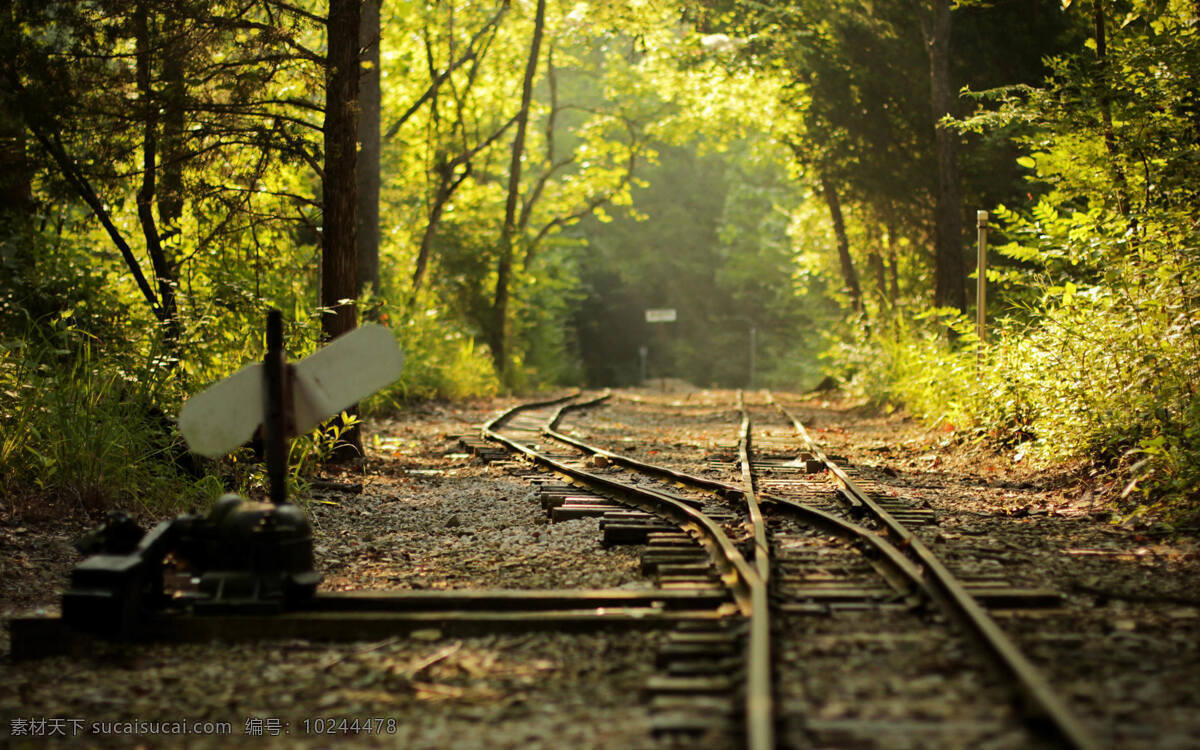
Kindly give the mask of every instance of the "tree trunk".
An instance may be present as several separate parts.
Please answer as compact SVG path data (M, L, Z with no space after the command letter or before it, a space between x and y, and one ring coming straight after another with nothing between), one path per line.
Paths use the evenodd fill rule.
M1108 67L1106 29L1106 17L1103 0L1092 0L1094 38L1096 46L1097 63L1095 84L1097 88L1102 127L1102 135L1109 160L1109 173L1114 185L1118 210L1126 219L1130 218L1131 207L1127 180L1124 168L1121 162L1112 117L1112 106L1108 75Z
M29 254L29 243L24 240L32 226L32 213L35 207L32 189L33 174L27 150L27 132L15 102L11 101L4 90L0 88L0 244L15 236L22 239L12 244L23 262ZM19 28L15 9L10 3L0 14L0 18L14 29Z
M889 303L887 288L887 275L881 246L883 239L881 229L878 225L874 225L871 231L869 239L868 264L875 282L875 292L878 298L879 308L881 316L886 313Z
M0 243L11 235L25 235L25 229L31 225L31 215L35 205L32 190L32 173L27 154L27 141L25 129L19 117L7 107L0 107ZM19 242L16 247L21 248L27 243Z
M324 161L321 296L321 306L330 311L322 316L322 338L329 340L353 329L356 324L354 300L357 295L357 256L356 229L357 179L356 175L358 118L360 0L330 0L327 22L328 41L324 135ZM332 458L349 459L361 455L361 438L356 426L344 432Z
M823 173L819 177L821 190L830 212L835 234L838 257L846 290L850 296L853 308L856 313L864 313L861 287L849 249L849 244L839 199L835 184Z
M953 307L961 311L966 310L965 273L962 245L962 225L961 186L957 160L958 136L953 130L941 124L943 117L953 114L955 93L950 76L951 36L951 0L932 0L932 14L922 14L922 27L930 61L931 105L936 144L938 171L938 187L935 210L935 277L934 304L939 307Z
M887 239L889 284L888 297L890 305L894 308L899 300L899 275L898 270L899 244L894 220L890 216L886 227Z
M517 130L513 141L505 215L500 237L496 287L492 309L491 328L489 334L492 357L497 371L503 381L508 374L507 337L506 331L516 228L517 211L520 194L521 161L524 152L527 124L545 21L546 0L537 0L533 34L522 86L522 100L516 123Z
M166 254L154 214L157 185L158 118L159 104L152 91L152 42L150 36L150 15L144 0L135 6L134 23L136 43L136 77L141 109L143 131L142 152L143 162L142 183L136 195L137 211L158 287L158 297L162 308L164 328L164 342L168 353L176 354L180 336L180 327L176 302L174 268Z
M381 0L363 0L360 30L363 68L360 76L358 139L360 145L357 170L358 210L357 225L357 291L374 294L378 292L379 280L380 210L381 81L380 62L381 28L380 19Z
M181 11L172 4L167 2L164 6L164 40L161 45L163 57L161 103L162 114L161 153L161 178L157 197L160 228L164 240L178 236L181 230L180 223L184 206L183 168L187 157L184 149L186 94L184 76L184 64L188 51L185 24L180 17ZM173 272L177 275L179 270L173 267Z

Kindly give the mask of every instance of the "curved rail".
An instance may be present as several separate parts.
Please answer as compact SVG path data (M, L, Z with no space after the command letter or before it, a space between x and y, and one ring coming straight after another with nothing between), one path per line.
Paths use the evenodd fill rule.
M745 404L742 391L738 390L737 395L738 407L742 415L738 448L739 454L739 461L745 492L745 498L750 518L749 524L754 540L755 566L761 578L765 581L769 579L770 561L769 549L766 537L766 525L756 490L750 457L751 443L751 425L750 416Z
M744 708L746 741L749 750L775 750L774 711L770 672L770 631L767 586L754 567L749 564L721 528L704 513L662 492L643 487L636 487L565 464L506 437L495 430L496 426L516 412L549 404L542 403L514 407L487 423L482 430L485 437L503 444L533 461L584 484L618 494L638 506L669 518L700 540L732 593L741 613L749 622ZM560 436L552 428L561 418L565 405L549 419L542 433L557 440ZM607 393L591 401L569 405L578 408L601 402L608 397ZM579 444L580 450L598 453Z
M825 455L811 438L801 422L768 394L767 398L791 423L806 449L825 465L831 476L878 520L895 543L921 571L927 587L943 610L950 614L978 641L1007 679L1026 716L1035 726L1064 746L1081 750L1091 750L1100 747L1056 694L1044 678L984 609L925 544L884 509L845 472Z
M933 596L927 591L920 569L901 552L898 547L874 532L856 523L800 502L767 494L759 494L758 501L766 508L786 511L823 530L849 542L862 544L873 549L891 572L893 579L901 578L926 595ZM729 500L738 500L744 493L744 488L738 485L706 477L690 474L654 464L647 463L585 442L559 432L554 428L567 411L586 408L604 400L608 395L590 401L564 404L556 413L543 435L585 452L604 457L610 462L644 474L715 493Z
M768 586L771 563L766 534L766 525L755 489L749 458L750 428L748 413L743 409L744 415L739 443L746 506L750 517L749 524L754 544L754 563L759 579L760 600L756 601L754 612L750 622L750 633L748 641L747 690L747 724L753 719L770 726L774 725L774 715L771 670L771 646ZM742 393L738 391L739 406L742 406Z
M842 539L874 549L887 579L898 590L907 585L936 603L981 644L991 660L1010 681L1023 713L1035 728L1064 746L1085 750L1098 747L1041 676L994 621L929 548L866 493L842 468L831 462L810 437L800 422L768 393L766 399L787 417L806 448L826 466L831 477L885 527L886 537L850 521L799 502L768 495L759 496L755 489L749 461L751 447L750 422L742 394L737 394L743 416L739 449L743 486L688 474L623 456L558 432L556 428L566 411L592 406L610 397L608 393L584 402L561 399L516 407L485 425L484 436L500 442L563 475L633 498L636 505L668 517L699 536L730 587L743 614L751 620L747 659L746 722L748 746L756 749L773 747L773 707L770 686L769 623L765 579L757 570L764 562L769 565L765 538L755 538L755 564L751 567L717 526L702 513L662 492L641 487L635 488L546 457L495 432L492 428L517 411L564 402L541 431L545 436L629 469L718 494L730 500L746 499L751 516L759 507L789 513Z
M844 540L873 550L881 573L897 591L908 590L933 598L924 581L920 569L895 546L879 535L860 525L800 502L756 493L758 503L767 508L790 513L810 524ZM715 493L729 500L737 500L746 495L748 486L753 491L752 479L747 481L747 487L686 473L619 454L558 432L555 428L568 411L583 409L602 402L610 396L606 394L585 402L564 403L554 414L543 431L545 436L587 453L605 457L609 462L644 474ZM751 639L747 661L747 678L748 684L746 713L748 734L754 721L773 728L773 699L765 700L756 696L771 696L768 600L765 585L762 603L751 609L760 613L760 617L751 619ZM748 421L744 419L741 429L747 460L749 451ZM765 537L756 540L756 549L767 550ZM756 730L761 736L774 730L770 728ZM763 561L769 564L769 557L764 554L755 556ZM765 742L758 746L752 741L750 747L771 747Z

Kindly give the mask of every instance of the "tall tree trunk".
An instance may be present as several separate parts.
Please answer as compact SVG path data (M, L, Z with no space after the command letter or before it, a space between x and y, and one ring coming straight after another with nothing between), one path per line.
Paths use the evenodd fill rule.
M958 167L958 135L940 122L945 116L953 114L955 94L950 75L951 47L951 0L932 0L931 13L921 13L921 23L930 61L931 105L936 144L938 171L938 188L935 210L935 278L934 305L953 307L961 311L966 310L965 273L962 244L962 212L961 185Z
M881 246L883 241L882 228L876 224L871 230L869 238L868 264L875 282L875 292L877 296L881 316L886 314L889 303L887 288L887 275Z
M6 106L0 106L0 242L4 241L11 235L24 235L31 224L31 217L35 204L32 192L32 173L27 154L27 141L25 129L19 117ZM22 242L16 245L19 249L27 243Z
M363 0L360 30L360 40L363 47L359 97L358 141L360 145L357 170L358 207L357 230L357 289L361 292L377 293L379 285L380 203L381 87L380 59L381 29L380 18L381 0Z
M0 87L0 244L11 242L10 247L15 250L18 262L22 264L33 262L30 243L25 240L33 226L32 216L35 205L32 189L33 173L27 150L27 131L17 108L17 102L10 99L3 87ZM10 3L0 13L0 19L12 29L19 28L15 6ZM17 238L14 243L9 238Z
M185 128L186 88L184 77L184 63L189 52L185 26L181 18L181 10L168 2L164 7L164 30L162 47L162 89L160 95L162 117L161 148L161 177L157 196L160 227L163 240L179 236L184 204L183 169L187 157L184 148ZM178 268L173 268L174 273L178 275Z
M849 249L849 243L836 186L828 176L822 172L819 178L821 190L829 210L835 233L838 257L845 287L850 297L854 311L860 314L864 313L861 287Z
M175 354L179 344L180 330L175 290L176 286L174 267L166 255L154 214L154 204L156 196L159 103L152 90L152 43L150 35L150 13L144 0L140 0L135 6L134 23L136 46L136 78L142 117L143 133L142 152L143 162L142 183L136 195L137 211L158 287L158 297L162 307L164 328L164 341L168 352Z
M546 0L537 0L533 34L523 81L521 106L516 121L517 130L513 141L505 215L500 237L496 287L492 309L490 339L490 346L494 364L503 381L508 374L507 331L508 308L513 260L517 213L520 194L521 162L524 151L527 125L545 20Z
M899 244L894 219L889 217L886 228L887 238L889 284L888 295L890 306L895 307L899 299L899 275L898 270Z
M357 210L356 146L358 127L360 0L329 0L327 27L328 42L324 132L323 207L321 305L331 311L322 317L322 336L326 341L351 330L357 325L354 301L357 295ZM359 430L355 427L343 433L341 445L335 451L334 458L347 459L362 455Z
M1097 62L1095 84L1097 88L1102 127L1102 135L1109 160L1109 173L1114 185L1118 210L1126 219L1130 218L1131 207L1127 180L1124 168L1121 162L1112 117L1112 103L1108 77L1109 75L1106 32L1106 17L1103 0L1092 0L1094 38L1096 49Z
M19 255L25 255L29 244L23 240L32 226L32 213L35 206L32 189L32 170L27 151L27 135L25 126L17 110L17 102L11 101L4 90L0 88L0 244L15 236L21 237L22 241L12 243ZM19 28L16 9L10 2L0 13L0 19L12 29Z

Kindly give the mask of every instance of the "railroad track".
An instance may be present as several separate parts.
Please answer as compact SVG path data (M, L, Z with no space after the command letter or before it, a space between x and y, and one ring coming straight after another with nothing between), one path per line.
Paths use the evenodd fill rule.
M646 544L642 566L663 589L727 595L720 620L682 622L669 634L658 663L663 674L649 683L655 732L753 748L820 746L1044 746L1090 748L1098 746L980 604L1035 603L1047 593L1016 590L996 580L959 581L910 528L933 521L932 512L880 497L878 490L821 452L797 418L769 396L752 405L739 393L737 408L712 412L736 428L736 442L709 459L707 471L647 462L566 433L560 425L569 417L607 402L606 395L517 406L483 426L482 436L550 474L528 477L541 485L541 499L554 520L599 515L606 543ZM852 663L873 672L839 682L829 677L853 672Z
M985 610L984 603L1030 606L1044 593L1017 590L993 579L959 580L928 548L915 528L936 520L930 512L894 501L820 449L792 413L766 396L670 414L674 437L657 436L653 449L628 435L629 428L596 420L609 395L578 396L518 406L487 422L478 437L463 440L476 454L513 470L538 487L537 496L553 521L598 516L604 545L639 544L643 569L655 586L645 590L321 592L281 611L203 609L168 603L131 620L120 636L127 639L194 640L286 637L331 640L379 639L427 628L460 635L534 629L657 628L667 630L657 653L657 674L647 684L654 734L708 747L1006 747L1048 746L1092 749L1096 744ZM14 658L87 650L90 637L57 618L20 618L11 622ZM701 445L687 435L688 422L726 430L731 442L701 463L696 458ZM602 412L606 416L639 405L623 402Z

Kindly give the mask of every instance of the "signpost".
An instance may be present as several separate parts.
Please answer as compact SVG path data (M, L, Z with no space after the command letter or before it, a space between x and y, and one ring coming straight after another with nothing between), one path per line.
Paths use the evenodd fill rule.
M187 608L195 611L251 613L278 612L310 599L322 577L314 568L311 524L301 509L287 501L286 485L288 441L399 378L405 358L390 330L371 323L342 336L295 364L286 362L281 313L271 310L267 322L267 352L264 362L251 364L189 399L180 411L178 426L193 453L218 457L248 441L261 426L266 451L270 503L256 502L231 494L221 497L207 515L184 514L144 532L131 519L119 514L87 537L87 557L72 570L71 586L62 598L63 621L75 629L126 638L169 609ZM164 571L179 566L187 570L195 589L170 591L164 589Z
M749 333L750 346L749 359L749 389L753 390L755 388L756 374L756 359L757 337L757 331L756 327L751 327Z
M645 310L645 319L647 323L672 323L676 321L677 317L676 309L672 308L656 308ZM660 368L660 386L661 390L665 391L665 371ZM665 346L662 342L662 336L660 335L659 357L661 361L665 352Z
M983 350L987 340L986 321L986 288L988 219L989 215L987 211L977 210L977 313L976 317L977 347L977 375L982 372Z
M988 212L983 210L978 210L977 215L977 317L976 325L977 335L981 347L986 341L986 286L987 252Z

